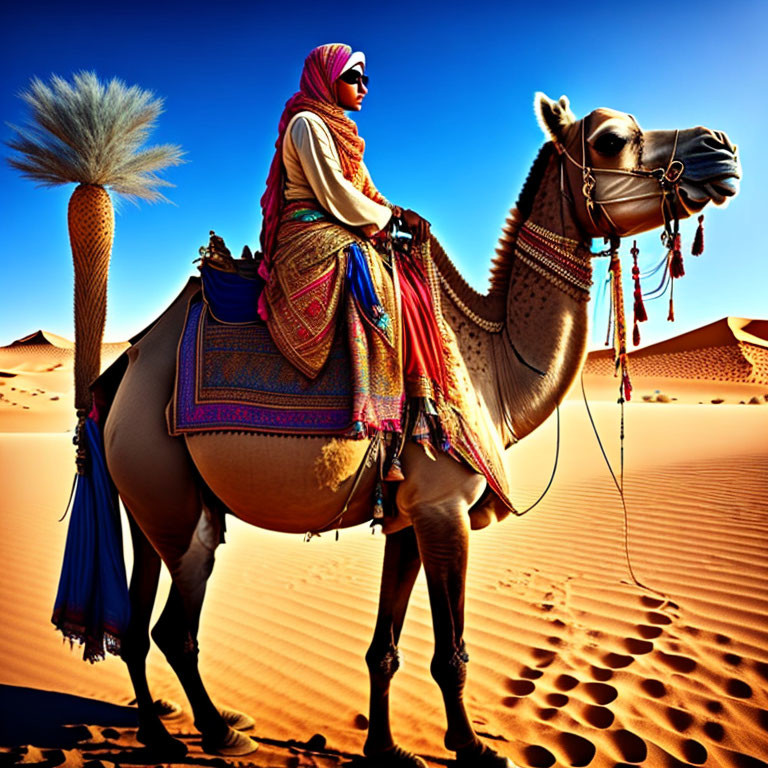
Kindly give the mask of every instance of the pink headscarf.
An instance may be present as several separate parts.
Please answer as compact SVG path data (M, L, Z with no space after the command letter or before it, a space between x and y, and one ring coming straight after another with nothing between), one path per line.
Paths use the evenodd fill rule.
M266 190L261 199L263 222L261 237L263 257L259 273L267 280L277 238L277 234L283 203L284 173L282 159L282 153L285 131L292 118L300 111L308 110L321 116L334 138L344 177L355 184L366 144L357 132L357 126L337 103L334 91L334 82L343 72L353 50L347 45L335 43L320 46L312 50L305 60L299 90L287 101L279 122L275 151L267 180ZM384 201L367 178L362 185L362 192L378 202ZM259 311L262 319L266 320L266 305L262 295L259 304Z

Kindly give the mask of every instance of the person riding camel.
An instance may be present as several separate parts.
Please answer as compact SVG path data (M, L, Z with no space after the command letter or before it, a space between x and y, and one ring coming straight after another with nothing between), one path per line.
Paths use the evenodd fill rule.
M305 60L299 90L289 99L280 118L275 152L261 204L263 213L261 274L267 283L259 301L259 314L269 327L274 341L288 359L309 378L319 375L335 337L339 309L345 310L353 376L353 430L361 438L379 431L403 433L404 398L419 405L408 416L411 435L430 448L446 450L433 403L437 393L446 390L446 373L441 341L427 279L418 262L401 251L394 260L387 244L387 233L396 221L411 232L415 248L430 238L430 223L413 211L393 206L378 192L363 161L365 143L345 111L359 111L368 92L365 55L341 44L326 44L313 49Z

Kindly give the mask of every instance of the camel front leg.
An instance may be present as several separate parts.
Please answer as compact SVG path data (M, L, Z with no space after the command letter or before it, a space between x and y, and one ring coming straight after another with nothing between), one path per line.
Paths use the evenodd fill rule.
M412 521L421 560L425 569L433 621L435 649L430 672L441 689L446 711L447 727L444 741L446 748L456 752L456 765L468 768L514 768L513 763L484 744L475 733L464 705L463 698L468 658L463 637L465 589L469 536L469 508L480 498L485 486L484 479L448 457L439 457L436 463L421 454L406 471L406 480L399 489L397 500L399 509L407 514Z
M412 588L419 572L421 564L414 531L410 527L387 536L383 565L378 616L373 638L366 657L370 678L369 730L364 749L369 765L398 766L405 768L421 768L426 764L418 757L396 746L392 736L389 717L389 693L391 680L400 665L397 648Z

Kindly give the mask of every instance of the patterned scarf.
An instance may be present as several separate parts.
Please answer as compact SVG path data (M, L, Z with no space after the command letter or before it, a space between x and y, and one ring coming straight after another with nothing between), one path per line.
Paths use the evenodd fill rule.
M287 102L279 122L276 149L269 172L266 190L261 200L263 216L263 226L261 236L261 247L268 266L274 252L283 201L284 173L282 159L282 153L285 131L292 118L300 111L308 110L321 117L331 132L340 158L343 175L371 199L382 203L384 199L367 178L360 178L360 168L366 142L358 135L356 125L336 102L334 84L353 52L349 46L337 43L319 46L310 52L305 61L298 91Z

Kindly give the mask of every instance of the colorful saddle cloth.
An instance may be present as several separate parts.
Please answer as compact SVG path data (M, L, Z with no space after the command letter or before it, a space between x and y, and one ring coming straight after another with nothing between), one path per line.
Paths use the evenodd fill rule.
M179 349L175 390L169 414L170 432L175 435L216 430L230 430L302 435L343 434L352 428L352 400L349 356L343 336L337 333L321 374L311 380L286 361L264 324L234 325L218 322L212 315L208 304L197 297L191 301Z
M475 396L452 329L443 321L438 275L426 243L412 254L422 277L412 283L425 294L419 301L433 308L434 336L445 364L442 386L424 386L409 394L410 402L421 401L425 407L405 409L403 366L398 344L400 319L396 311L390 313L392 287L370 268L366 253L349 243L340 250L311 265L329 271L332 301L319 302L323 311L312 313L313 301L289 304L284 297L304 296L303 274L286 290L275 291L277 283L272 283L270 326L259 323L240 325L217 321L220 312L210 312L211 295L192 297L179 347L175 391L168 410L169 432L176 435L225 430L284 434L360 437L388 431L423 444L430 456L434 450L445 452L487 478L489 491L470 513L473 527L481 527L512 512L501 444L486 405ZM287 344L292 354L286 354L287 337L275 331L278 324L309 344ZM330 322L340 308L344 313L334 329ZM348 290L335 289L344 274ZM373 295L388 299L369 307ZM403 284L408 275L408 264L401 264ZM324 284L315 273L309 285ZM377 289L369 297L368 285ZM291 322L274 322L279 316ZM389 321L382 327L382 313ZM406 370L414 366L406 360Z

